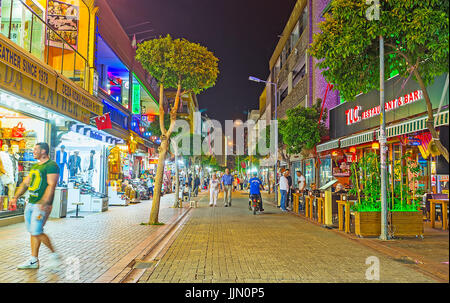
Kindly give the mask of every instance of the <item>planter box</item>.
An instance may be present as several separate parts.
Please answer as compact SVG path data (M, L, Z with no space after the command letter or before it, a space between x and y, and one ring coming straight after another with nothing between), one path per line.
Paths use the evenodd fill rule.
M418 212L400 212L396 211L391 213L391 229L393 233L393 236L401 237L418 236L423 236L424 232L423 216L422 212L416 211Z
M381 232L381 212L355 212L355 234L362 237L376 237L380 236Z

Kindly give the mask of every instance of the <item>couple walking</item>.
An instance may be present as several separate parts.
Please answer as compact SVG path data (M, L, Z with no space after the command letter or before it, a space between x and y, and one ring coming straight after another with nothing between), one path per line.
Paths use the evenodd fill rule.
M226 207L231 206L232 195L233 183L234 179L230 172L228 168L227 168L224 175L222 176L221 180L218 179L216 174L213 174L209 185L210 195L210 206L216 206L219 193L223 188L224 192L224 206Z

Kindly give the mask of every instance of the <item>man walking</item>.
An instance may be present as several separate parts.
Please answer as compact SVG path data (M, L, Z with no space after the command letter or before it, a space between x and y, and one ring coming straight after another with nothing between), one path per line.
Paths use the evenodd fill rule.
M49 159L49 145L46 143L39 143L34 147L33 156L39 162L31 167L29 176L27 176L19 187L14 197L11 202L16 205L19 198L28 190L30 195L29 201L26 206L24 215L27 229L31 236L31 258L24 263L18 266L18 269L35 269L39 268L39 262L38 257L40 245L42 242L51 250L50 263L50 268L56 268L60 263L58 254L55 251L48 236L44 233L43 228L52 209L55 189L57 185L59 176L59 168L57 163Z
M233 180L234 182L233 177L230 173L229 169L227 168L226 167L225 173L222 177L222 180L221 180L223 188L224 188L224 206L226 207L230 206L231 207L232 198Z
M281 196L280 203L280 207L284 213L285 211L286 213L286 206L285 206L288 190L289 192L289 186L287 176L287 172L284 172L280 179L280 190Z
M197 197L198 195L200 183L200 179L198 175L196 175L194 179L194 196Z
M284 172L286 173L286 177L288 181L288 183L289 189L287 193L286 204L286 208L292 206L292 202L293 198L292 195L293 183L292 178L290 175L290 170L288 169Z

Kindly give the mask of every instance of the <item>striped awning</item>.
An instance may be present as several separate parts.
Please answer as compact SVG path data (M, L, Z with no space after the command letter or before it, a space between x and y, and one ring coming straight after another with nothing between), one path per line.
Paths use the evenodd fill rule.
M387 138L398 136L415 132L424 130L427 128L426 123L429 116L423 116L418 118L395 125L386 128L386 134ZM449 123L449 110L441 113L437 116L436 127L450 124ZM376 134L379 135L379 129Z
M336 140L329 141L322 144L318 145L316 149L318 153L329 150L337 148L339 148L339 139L334 139Z
M375 140L377 140L378 136L378 132L372 131L368 132L367 132L349 137L341 140L340 148L341 147L342 148L361 144L374 141ZM375 139L374 136L374 132L375 134Z

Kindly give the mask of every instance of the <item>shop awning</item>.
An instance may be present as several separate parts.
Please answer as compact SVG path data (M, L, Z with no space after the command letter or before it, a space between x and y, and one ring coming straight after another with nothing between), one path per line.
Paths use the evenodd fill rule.
M342 148L361 144L374 141L375 140L377 140L378 136L378 132L374 130L367 132L349 137L341 140L340 147ZM374 134L375 132L375 136L374 138Z
M339 148L339 139L334 139L336 140L329 141L324 143L317 146L317 148L316 148L318 153L329 150L337 148Z
M386 128L386 132L387 138L398 136L415 132L425 130L426 128L426 122L429 116L424 116L411 120L395 125ZM449 110L438 114L436 126L441 126L449 124ZM379 129L376 134L379 135Z

